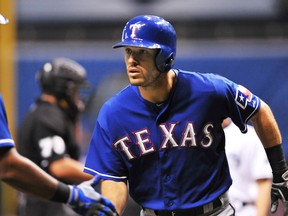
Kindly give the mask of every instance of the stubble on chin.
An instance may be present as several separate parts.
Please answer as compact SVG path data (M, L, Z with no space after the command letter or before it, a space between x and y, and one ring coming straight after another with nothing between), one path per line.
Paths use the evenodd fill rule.
M136 79L134 79L130 77L128 79L130 84L136 86L141 86L141 83Z

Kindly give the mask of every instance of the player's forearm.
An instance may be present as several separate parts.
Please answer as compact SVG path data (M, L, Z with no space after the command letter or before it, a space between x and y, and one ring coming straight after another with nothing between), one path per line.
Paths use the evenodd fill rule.
M118 214L121 215L122 215L125 209L127 203L128 197L128 191L126 183L122 182L116 182L108 180L104 180L101 184L101 194L112 202L115 206Z
M282 139L279 128L273 115L271 110L268 105L261 101L261 107L259 111L256 115L251 118L256 132L265 148L268 160L272 169L273 175L273 182L282 182L283 180L282 176L287 170L287 165L284 156L282 145Z
M35 196L46 199L50 199L54 195L57 188L58 182L57 180L50 176L32 162L26 158L18 154L16 150L12 148L5 154L5 158L0 159L5 160L5 164L0 164L4 166L5 170L1 169L1 179L8 184L17 189L21 191L29 194Z
M256 132L265 148L271 147L282 143L282 139L279 128L272 112L270 108L265 102L261 101L261 107L260 109L251 119L252 122Z

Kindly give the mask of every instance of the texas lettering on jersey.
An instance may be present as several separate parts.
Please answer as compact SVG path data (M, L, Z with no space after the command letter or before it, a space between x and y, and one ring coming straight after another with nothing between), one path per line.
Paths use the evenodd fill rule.
M182 139L178 142L174 136L173 136L175 128L177 127L177 123L170 123L168 127L166 127L166 124L160 124L159 126L162 132L164 138L161 144L159 149L160 151L168 148L187 147L185 148L200 146L205 148L210 147L213 141L213 137L211 131L214 126L210 123L205 125L203 129L204 138L198 143L195 135L196 134L192 123L188 123L184 129L182 133ZM146 128L133 132L136 142L140 152L140 157L156 151L157 150L156 146L152 143L150 136L151 132ZM128 160L136 159L136 155L132 152L129 144L133 141L130 136L127 135L117 140L113 144L114 149L120 149L124 153Z

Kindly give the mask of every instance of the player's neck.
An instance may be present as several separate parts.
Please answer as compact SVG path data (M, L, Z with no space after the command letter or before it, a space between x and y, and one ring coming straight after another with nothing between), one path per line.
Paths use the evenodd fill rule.
M160 85L145 87L139 87L139 90L142 97L146 100L153 103L161 103L167 100L176 82L176 77L175 73L171 70L164 76L163 76L161 81L160 84Z
M43 93L40 97L42 101L44 101L48 102L52 104L56 104L57 102L57 100L55 96Z

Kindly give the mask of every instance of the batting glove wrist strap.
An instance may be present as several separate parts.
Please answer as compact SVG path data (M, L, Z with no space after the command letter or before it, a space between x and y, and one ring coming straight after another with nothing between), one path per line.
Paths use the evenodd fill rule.
M100 179L94 178L93 179L82 183L78 185L69 186L71 190L70 196L68 201L67 204L76 212L82 215L89 216L116 216L116 210L114 206L109 200L105 198L94 189L93 186L95 186L99 180Z

